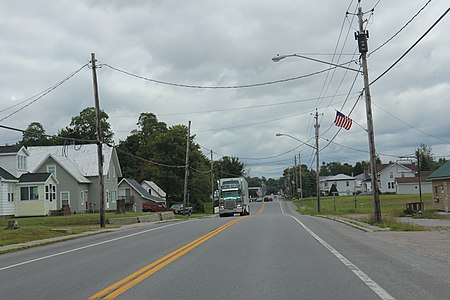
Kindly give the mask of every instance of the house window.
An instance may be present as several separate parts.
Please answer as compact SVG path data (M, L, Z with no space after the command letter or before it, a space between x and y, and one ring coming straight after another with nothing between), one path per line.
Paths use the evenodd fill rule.
M346 185L348 188L349 185L349 181L346 181Z
M80 191L80 205L83 206L85 201L84 200L84 191Z
M63 191L65 192L61 192L61 205L70 205L70 193L67 191Z
M26 165L26 157L22 155L18 155L17 158L17 166L18 170L25 171L26 171L27 166Z
M22 201L31 200L39 200L39 191L38 186L28 186L26 187L21 187L20 190L20 196Z
M118 191L115 190L111 191L111 199L114 204L117 200L117 192Z
M55 190L55 186L51 184L45 186L45 199L50 201L51 203L56 197Z
M56 177L56 165L47 165L47 167L46 165L47 173L51 173L52 174Z
M14 200L13 188L11 184L8 184L7 187L7 194L8 202L13 202Z
M392 179L394 178L393 172L390 172L390 176L389 174L391 180Z
M394 182L388 182L388 189L394 189L395 187Z

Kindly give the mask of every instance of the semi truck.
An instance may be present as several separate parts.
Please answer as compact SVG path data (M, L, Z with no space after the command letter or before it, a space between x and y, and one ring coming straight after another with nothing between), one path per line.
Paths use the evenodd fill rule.
M238 212L242 216L250 214L248 184L244 177L239 177L235 178L223 178L218 181L219 193L219 217L231 216Z

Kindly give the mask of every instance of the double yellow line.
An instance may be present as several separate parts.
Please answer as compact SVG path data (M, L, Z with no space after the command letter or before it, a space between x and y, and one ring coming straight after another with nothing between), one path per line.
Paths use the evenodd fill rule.
M239 217L227 223L199 238L174 251L152 263L144 267L119 281L109 286L88 298L89 300L94 299L113 299L120 295L129 289L136 285L156 272L190 251L240 220L246 217Z

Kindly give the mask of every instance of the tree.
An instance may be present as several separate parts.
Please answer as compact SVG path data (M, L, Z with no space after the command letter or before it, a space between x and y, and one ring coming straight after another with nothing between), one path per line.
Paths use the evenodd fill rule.
M243 176L244 172L244 164L240 162L238 157L233 157L225 156L220 159L219 160L214 162L215 178L216 178L238 177Z
M50 141L46 135L45 130L42 124L38 122L31 122L23 134L22 140L19 142L21 145L28 146L44 146L49 145Z
M80 139L92 141L97 141L96 119L96 115L94 107L89 107L81 111L79 115L72 117L70 125L63 129L59 130L58 136L62 138L67 137L67 138ZM102 141L108 143L113 143L113 133L111 130L111 126L108 121L109 115L103 111L100 111L100 124L102 135Z
M431 147L429 147L424 144L420 144L420 147L416 149L416 152L415 152L418 163L419 166L421 171L430 171L434 170L436 163L433 158L431 151L432 151Z
M119 141L118 152L124 177L132 177L138 181L151 180L158 184L167 194L167 200L169 204L180 202L183 198L185 165L187 126L183 125L175 125L168 128L164 122L160 122L153 113L141 113L136 124L138 128L132 131L125 141ZM201 201L209 201L211 191L210 172L210 162L200 150L200 146L194 142L196 136L190 136L189 164L190 168L188 186L190 204L197 210L202 210Z

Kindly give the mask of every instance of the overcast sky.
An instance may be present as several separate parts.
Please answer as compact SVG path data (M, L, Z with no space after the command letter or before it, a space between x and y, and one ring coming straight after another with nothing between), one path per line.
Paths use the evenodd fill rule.
M301 54L317 59L340 64L354 60L348 67L359 69L358 53L354 33L358 28L357 11L358 1L338 1L334 0L222 1L18 1L0 1L0 124L25 130L32 121L41 122L48 134L55 134L86 107L94 105L91 68L86 67L61 85L38 100L34 96L50 88L89 62L91 53L95 53L99 64L104 64L98 71L100 107L108 113L117 144L134 129L140 112L151 112L170 126L192 122L191 132L208 158L210 149L214 151L214 160L226 155L239 157L245 164L250 176L281 177L283 169L293 164L293 156L301 153L302 163L315 169L314 150L288 137L276 137L275 133L285 133L314 146L314 113L319 112L321 162L337 161L354 165L357 161L369 160L365 101L358 98L363 86L363 77L356 72L336 69L325 72L329 65L293 57L275 63L270 59L277 54ZM431 146L433 155L450 157L450 13L406 56L391 70L371 86L376 151L385 163L398 160L400 156L411 155L421 143ZM426 4L428 0L362 0L361 4L369 33L369 81L373 81L388 68L417 41L448 8L448 1L434 0L404 29L383 46L392 37ZM349 131L333 126L336 109L349 116L355 121ZM252 87L207 89L175 86L152 82L117 71L113 67L149 79L190 86L213 87L231 87L260 84ZM15 143L22 138L20 133L0 128L0 145Z

